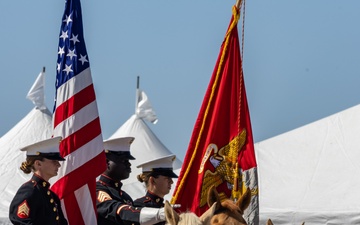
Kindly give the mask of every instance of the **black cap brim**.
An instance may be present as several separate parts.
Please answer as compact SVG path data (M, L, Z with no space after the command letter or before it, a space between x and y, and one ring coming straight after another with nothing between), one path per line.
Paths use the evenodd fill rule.
M156 175L160 175L172 178L178 178L177 174L174 173L172 169L173 168L155 168L155 170L154 168L152 172L155 176L156 173Z
M130 152L118 151L108 151L107 154L111 154L116 155L125 159L131 160L135 160L136 158L131 155Z
M61 157L59 153L39 153L39 156L43 157L50 160L65 161L65 158Z

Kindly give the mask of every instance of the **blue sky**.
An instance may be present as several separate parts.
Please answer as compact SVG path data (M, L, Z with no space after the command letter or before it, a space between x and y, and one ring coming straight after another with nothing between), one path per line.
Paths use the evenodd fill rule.
M164 144L181 159L184 157L194 124L231 16L231 9L235 1L224 0L170 1L123 1L119 0L87 1L82 0L82 8L85 40L89 57L97 98L103 133L105 139L118 129L134 112L135 104L136 77L140 75L140 86L147 94L159 119L158 124L149 126ZM246 88L255 142L261 141L330 115L360 103L360 30L358 24L360 20L360 0L337 1L321 0L316 1L284 0L267 1L251 0L246 2L244 60L243 64ZM1 99L0 136L6 133L34 107L25 96L44 65L46 69L46 102L49 109L53 108L54 89L58 39L64 4L63 0L36 0L28 1L0 1L0 25L1 29L0 48L0 62L1 74L0 91Z

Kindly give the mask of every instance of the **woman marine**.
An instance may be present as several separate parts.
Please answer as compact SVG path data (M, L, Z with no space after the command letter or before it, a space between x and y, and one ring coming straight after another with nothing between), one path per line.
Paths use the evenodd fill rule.
M9 218L13 224L18 225L22 224L45 225L67 225L67 222L62 211L59 198L54 192L49 189L50 187L49 179L57 175L60 165L59 161L64 161L65 159L60 156L59 149L59 144L61 140L61 137L55 137L25 147L19 150L26 152L26 161L22 162L20 169L26 174L34 173L32 177L29 181L25 183L19 188L10 205L9 212Z

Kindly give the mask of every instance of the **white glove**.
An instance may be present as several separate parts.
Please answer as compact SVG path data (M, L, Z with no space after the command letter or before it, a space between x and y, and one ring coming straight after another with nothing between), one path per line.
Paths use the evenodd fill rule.
M155 208L145 207L141 209L140 214L140 224L143 225L150 225L165 221L165 217L164 208Z

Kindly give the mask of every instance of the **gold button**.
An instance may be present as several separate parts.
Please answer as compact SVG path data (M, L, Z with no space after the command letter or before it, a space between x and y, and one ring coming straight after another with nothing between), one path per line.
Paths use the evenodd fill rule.
M56 206L55 208L54 206L53 211L56 212L57 210Z
M44 180L43 185L43 187L46 187L46 182Z
M115 187L118 187L118 183L115 183Z
M56 220L59 220L59 216L56 216Z
M50 201L50 203L53 203L54 201L55 200L51 198Z
M47 194L48 195L52 194L51 193L48 189Z

